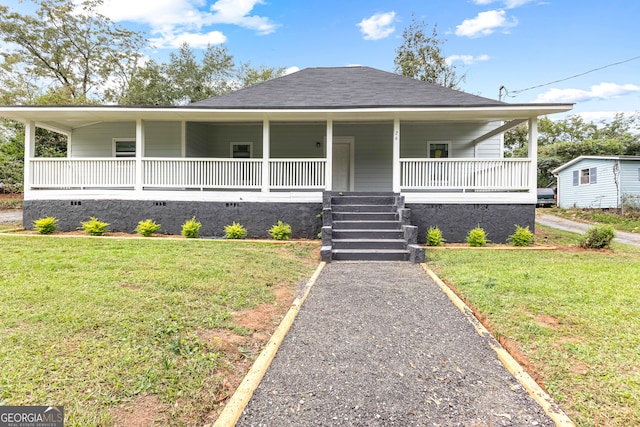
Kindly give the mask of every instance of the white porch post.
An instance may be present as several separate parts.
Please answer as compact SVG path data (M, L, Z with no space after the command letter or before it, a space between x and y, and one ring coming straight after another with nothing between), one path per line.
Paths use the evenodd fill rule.
M136 140L135 163L135 191L142 191L143 187L143 167L142 160L144 156L145 134L144 123L142 119L136 119Z
M530 193L536 197L537 197L537 167L538 145L537 117L531 117L528 122L529 131L528 136L528 157L531 161L530 174L529 185L530 183Z
M268 119L263 119L263 147L262 180L262 192L270 192L270 167L269 163L270 155L270 123Z
M30 189L31 181L31 160L35 153L35 135L36 131L35 122L31 121L26 121L25 126L24 156L24 175L23 192L25 196L29 193Z
M333 122L332 118L327 120L326 135L326 156L325 179L325 191L332 191L332 163L333 141Z
M393 133L393 151L392 155L393 159L392 172L392 189L394 193L399 193L401 188L400 175L400 121L397 117L395 120L394 118Z
M181 157L184 158L186 157L186 122L183 120L181 123Z

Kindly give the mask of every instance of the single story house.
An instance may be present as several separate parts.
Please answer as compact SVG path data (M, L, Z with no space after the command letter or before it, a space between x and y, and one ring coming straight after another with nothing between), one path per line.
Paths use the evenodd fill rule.
M26 124L24 203L24 223L27 228L35 218L52 215L59 219L61 229L74 229L91 215L111 223L111 229L131 232L139 220L153 217L168 233L179 233L182 222L195 215L203 224L202 235L220 236L225 225L235 221L244 224L252 237L267 237L266 230L280 219L291 224L294 237L315 238L323 225L320 214L332 201L327 195L393 196L395 208L411 209L411 217L403 210L404 223L417 227L417 240L424 241L427 228L438 225L448 242L463 241L470 228L483 226L492 242L503 242L513 231L514 224L534 228L536 198L537 116L570 111L572 104L509 104L367 67L310 68L237 91L184 106L0 106L0 116ZM58 132L68 136L68 158L34 158L36 126ZM523 122L529 123L529 152L527 158L504 158L503 133ZM372 202L364 199L351 203L356 206ZM333 224L325 215L324 226ZM375 224L359 224L363 229Z
M640 198L640 156L580 156L551 171L557 178L557 189L558 207L563 208L621 208L624 198L632 197Z

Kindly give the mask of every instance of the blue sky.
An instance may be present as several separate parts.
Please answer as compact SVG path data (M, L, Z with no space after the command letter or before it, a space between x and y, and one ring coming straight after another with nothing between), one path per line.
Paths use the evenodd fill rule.
M197 49L209 43L225 45L238 61L250 61L252 65L283 66L294 70L308 67L364 65L393 72L395 51L400 44L403 29L411 22L412 14L430 26L437 25L439 36L445 38L444 53L467 77L462 86L463 91L495 99L501 86L505 86L511 96L504 98L508 102L576 102L575 111L589 120L607 117L616 112L634 113L640 110L640 0L369 0L365 2L326 0L104 0L103 13L126 27L144 31L156 46L148 55L161 60L184 40ZM632 58L636 59L564 81L522 92L518 91L583 73ZM23 11L29 4L11 0L4 3Z

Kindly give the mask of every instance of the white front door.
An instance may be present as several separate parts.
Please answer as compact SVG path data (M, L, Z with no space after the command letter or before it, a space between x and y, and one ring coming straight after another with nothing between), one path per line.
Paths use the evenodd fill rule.
M351 165L352 161L351 156L351 143L345 142L334 142L333 146L332 167L332 191L351 191Z

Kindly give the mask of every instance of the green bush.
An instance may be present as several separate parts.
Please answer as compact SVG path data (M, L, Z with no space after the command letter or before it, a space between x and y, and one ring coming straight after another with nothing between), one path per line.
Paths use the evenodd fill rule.
M232 225L228 225L224 227L225 235L225 239L241 239L245 237L247 233L247 229L238 223L234 222L233 221Z
M291 237L291 229L290 225L279 220L277 224L273 225L268 231L269 235L276 240L289 240Z
M485 231L479 226L471 230L470 230L466 238L466 242L473 247L481 247L487 245L487 240Z
M136 227L135 231L140 234L144 237L150 237L154 233L160 229L161 225L156 223L153 219L147 219L139 222L137 227Z
M528 226L524 228L518 225L515 225L516 229L512 235L508 237L507 242L515 246L528 246L532 244L534 240L534 234L530 230Z
M605 248L609 247L612 240L615 236L615 232L612 226L608 225L597 225L588 229L586 233L582 237L580 241L580 246L584 248L597 249Z
M46 217L35 220L33 223L35 229L41 234L50 234L54 233L57 229L57 225L58 221L55 217Z
M107 232L107 228L109 224L101 221L95 217L90 217L90 220L85 222L81 222L82 229L87 233L92 236L100 236Z
M186 238L198 238L200 229L202 225L201 223L197 221L195 217L193 217L186 221L182 226L181 234Z
M426 242L427 246L441 246L444 244L445 240L442 235L441 230L437 227L429 227L426 236Z

